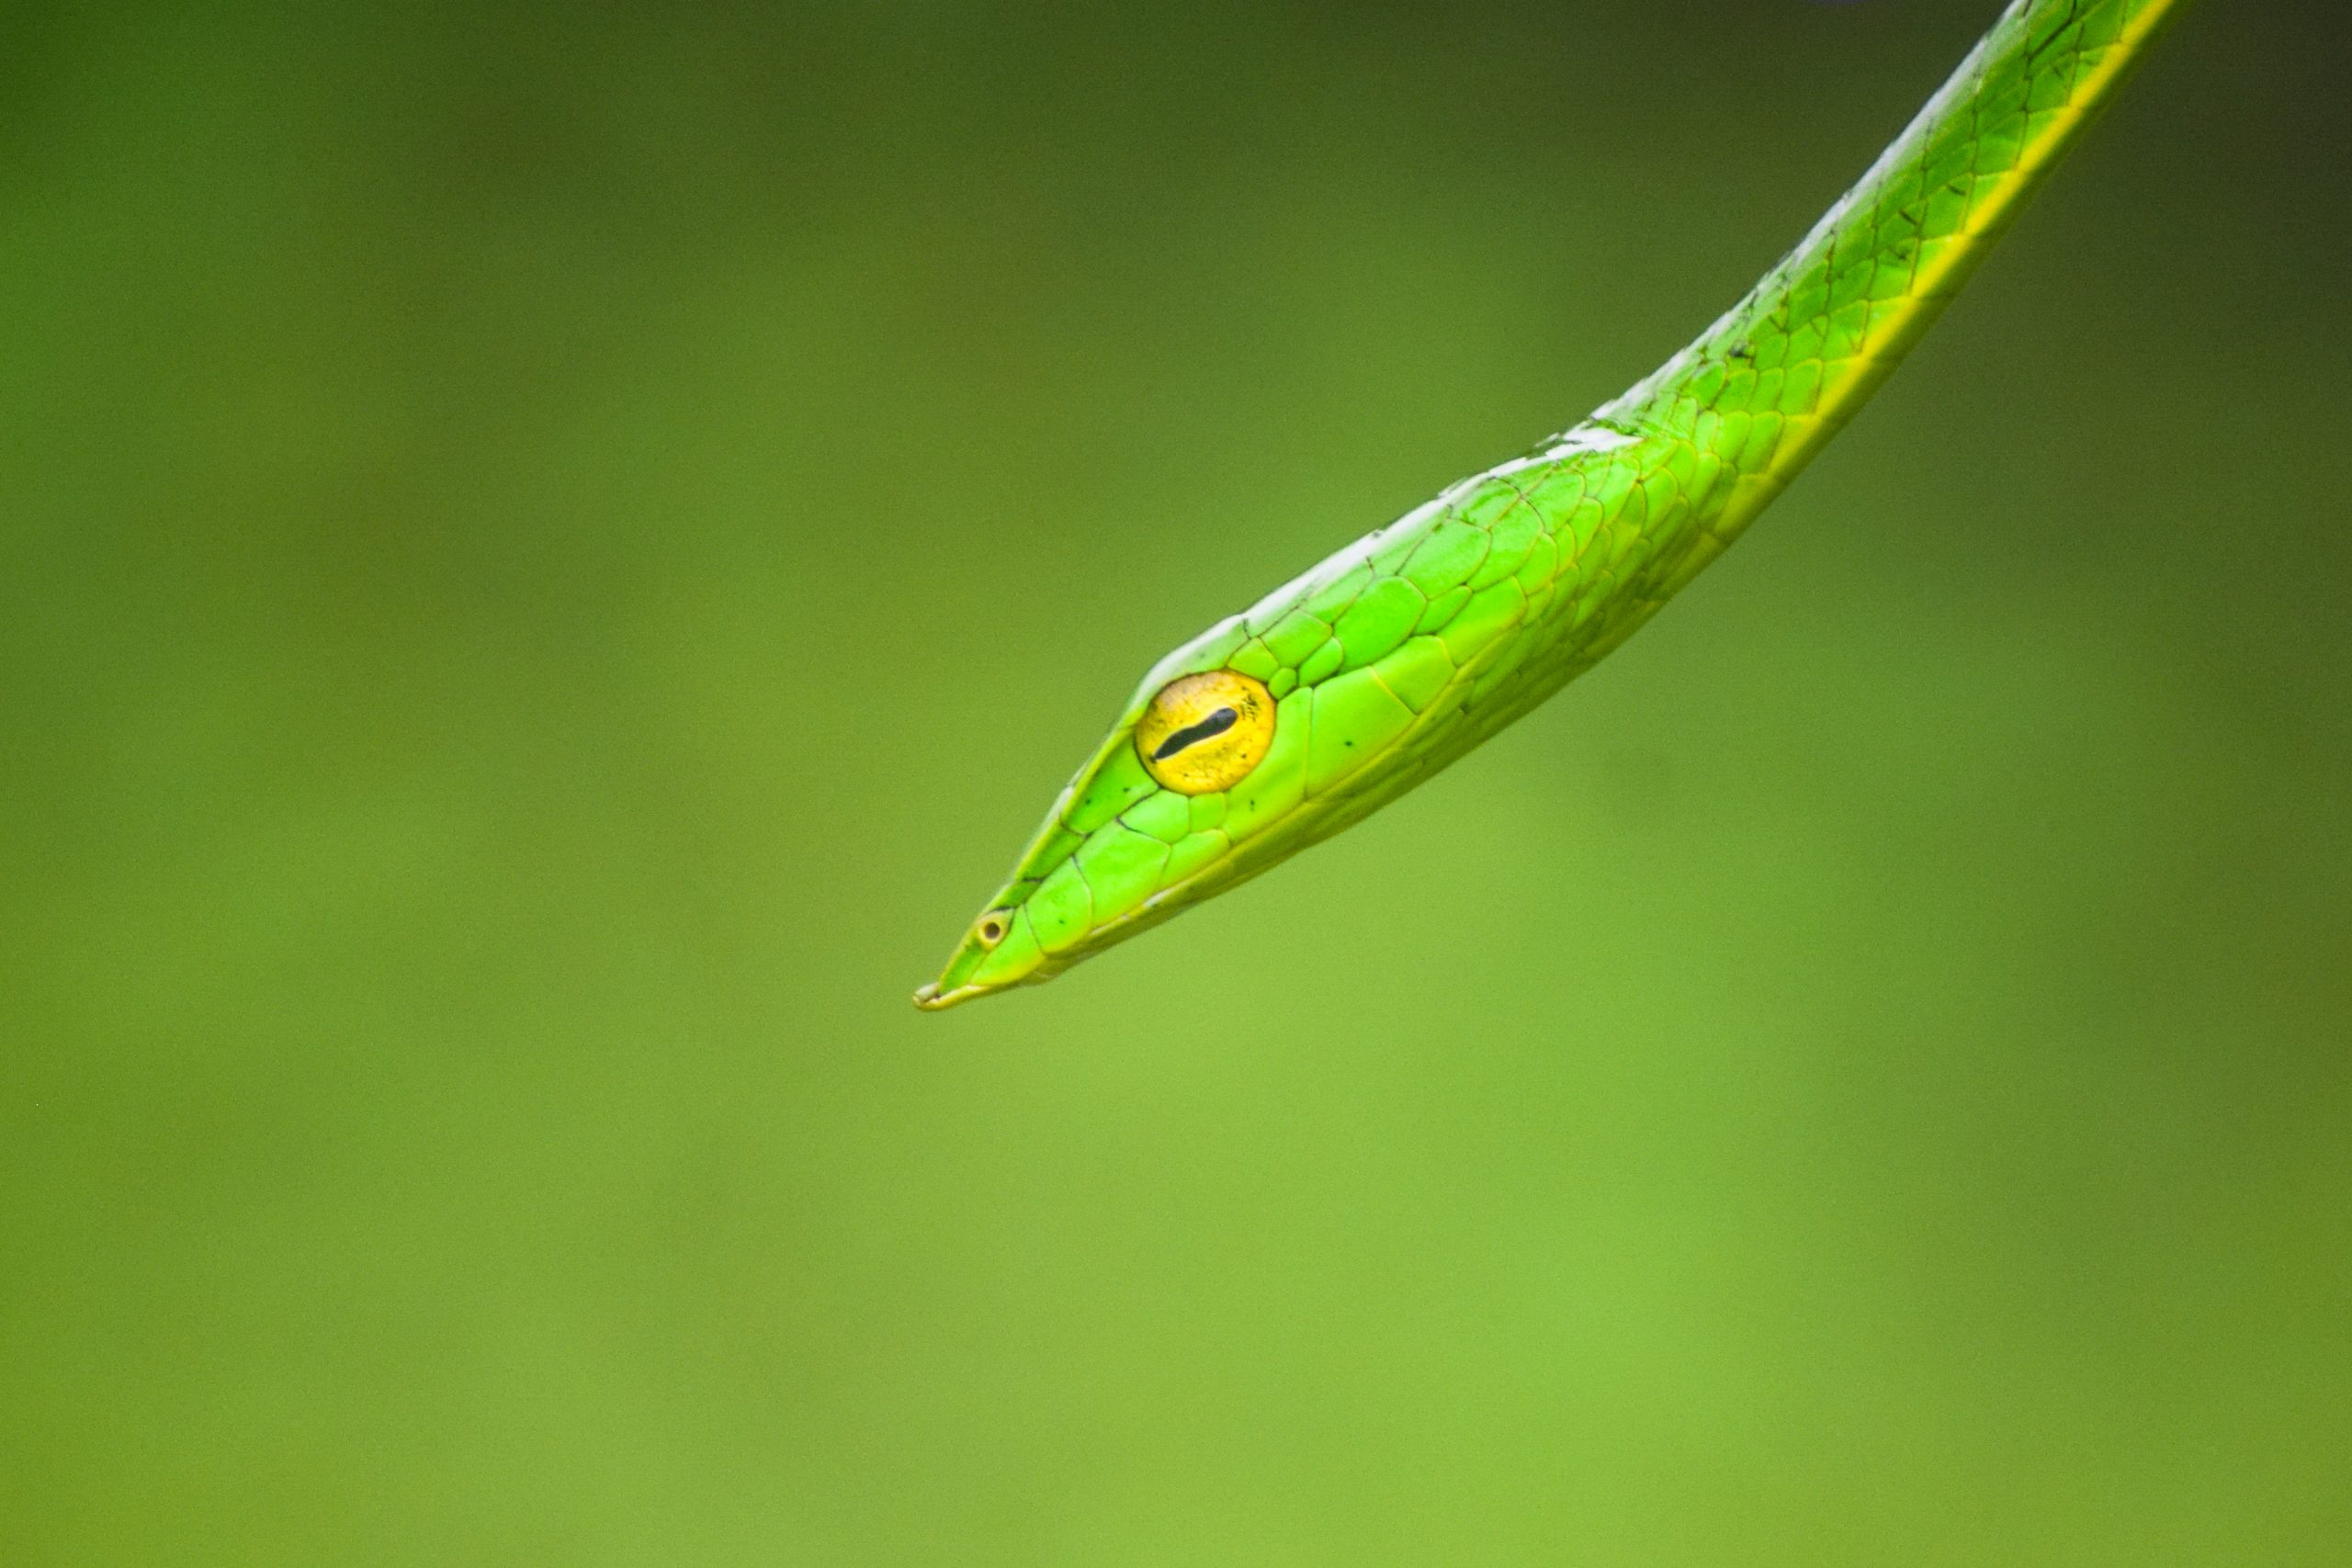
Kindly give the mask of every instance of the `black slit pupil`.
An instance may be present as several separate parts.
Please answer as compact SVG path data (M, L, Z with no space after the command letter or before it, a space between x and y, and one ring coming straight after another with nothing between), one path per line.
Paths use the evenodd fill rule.
M1164 761L1190 747L1230 729L1238 720L1237 709L1227 706L1217 709L1193 724L1170 734L1152 753L1152 761Z

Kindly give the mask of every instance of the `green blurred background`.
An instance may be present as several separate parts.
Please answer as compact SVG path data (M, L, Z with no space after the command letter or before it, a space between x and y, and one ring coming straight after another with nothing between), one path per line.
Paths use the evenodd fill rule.
M1336 843L1049 987L933 1018L908 1005L1148 661L1348 539L1612 395L1726 305L1873 155L1990 19L1990 0L1003 8L907 0L871 6L9 7L0 111L0 1562L46 1564L2308 1564L2352 1562L2352 179L2344 7L2211 0L2190 16L1905 373L1737 550L1618 657L1487 750Z

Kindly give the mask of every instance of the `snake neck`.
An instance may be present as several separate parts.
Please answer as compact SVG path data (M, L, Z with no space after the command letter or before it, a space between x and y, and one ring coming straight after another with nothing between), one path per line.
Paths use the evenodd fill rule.
M2017 0L1867 173L1744 299L1661 367L1593 416L1608 425L1688 442L1722 458L1724 481L1706 521L1710 557L1738 533L1854 413L1938 317L2186 0Z

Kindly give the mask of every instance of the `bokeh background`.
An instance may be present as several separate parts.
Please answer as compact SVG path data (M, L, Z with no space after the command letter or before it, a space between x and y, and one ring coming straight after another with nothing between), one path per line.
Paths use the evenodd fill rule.
M2333 1564L2352 1562L2352 189L2342 6L2211 0L2191 15L1905 372L1737 550L1606 666L1483 753L1339 841L1050 986L934 1018L907 1005L1150 660L1357 534L1580 415L1711 320L1858 173L1990 19L1990 0L1114 6L899 2L852 6L9 7L0 110L0 1562L59 1564Z

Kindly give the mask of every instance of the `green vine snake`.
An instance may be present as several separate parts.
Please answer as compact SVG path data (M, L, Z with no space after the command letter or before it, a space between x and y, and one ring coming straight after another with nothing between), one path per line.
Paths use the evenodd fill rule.
M1742 300L1654 374L1538 448L1464 479L1170 654L1148 673L1102 745L1062 792L1011 877L959 940L940 979L915 993L918 1005L934 1010L1052 976L1351 826L1519 718L1618 646L1728 546L1853 414L1928 327L2184 0L2017 0L1862 178Z

